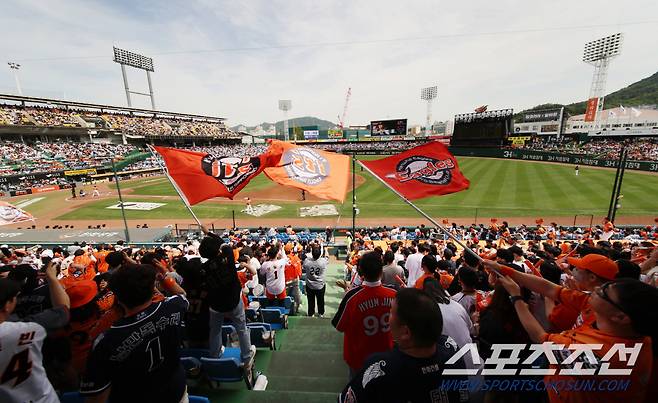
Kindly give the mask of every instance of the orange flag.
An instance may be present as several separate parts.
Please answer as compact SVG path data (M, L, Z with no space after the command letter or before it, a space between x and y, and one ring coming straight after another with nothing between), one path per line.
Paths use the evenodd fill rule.
M269 154L282 155L276 167L271 167L264 170L265 174L273 181L286 186L290 186L304 190L322 199L331 199L343 202L348 188L350 161L348 156L301 146L297 146L283 141L273 140L268 149Z

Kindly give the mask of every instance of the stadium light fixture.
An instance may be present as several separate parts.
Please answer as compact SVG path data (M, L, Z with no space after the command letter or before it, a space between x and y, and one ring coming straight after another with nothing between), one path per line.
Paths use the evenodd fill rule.
M623 33L617 33L612 35L588 42L585 45L583 53L582 61L594 66L594 72L587 104L587 109L585 115L585 122L594 122L590 127L590 132L596 132L599 128L600 115L603 109L608 70L610 60L620 54L623 37Z
M13 62L9 62L7 63L13 74L15 79L18 95L23 96L22 90L19 79L18 72L21 66L20 64Z
M433 86L429 87L421 88L421 99L426 101L427 105L426 122L425 134L427 136L431 135L431 128L432 104L433 100L437 98L438 92L437 86Z
M283 111L284 115L284 137L285 141L289 141L288 124L288 111L292 110L292 105L291 100L279 100L278 102L279 110Z
M154 96L150 73L154 71L153 59L136 53L115 47L113 47L113 61L121 65L123 79L126 95L128 107L132 107L130 94L144 95L150 97L152 108L154 110L156 109L155 105ZM125 66L128 66L139 69L144 70L146 73L149 90L149 94L132 91L130 91L126 73Z

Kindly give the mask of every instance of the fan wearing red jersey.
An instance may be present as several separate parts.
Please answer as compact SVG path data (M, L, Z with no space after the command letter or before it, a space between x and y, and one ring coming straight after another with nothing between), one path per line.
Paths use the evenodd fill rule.
M350 380L362 367L367 357L371 354L390 350L393 346L393 342L389 324L391 307L396 294L396 290L381 285L381 280L383 265L380 254L374 252L370 252L363 255L359 261L359 268L364 277L364 283L348 291L345 295L332 322L333 326L340 332L344 333L344 343L343 356L350 369Z

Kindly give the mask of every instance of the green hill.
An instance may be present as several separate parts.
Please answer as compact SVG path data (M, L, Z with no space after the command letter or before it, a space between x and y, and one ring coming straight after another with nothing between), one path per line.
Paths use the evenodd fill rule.
M310 116L306 116L302 117L293 118L289 119L289 127L316 126L318 126L319 130L324 130L333 128L337 125L335 123ZM265 129L270 127L275 124L277 132L283 132L283 121L279 121L275 123L271 123L265 122L260 125ZM247 127L247 131L251 130L255 128L255 126L250 126L252 127ZM237 129L239 125L232 127L233 130Z
M619 90L606 95L605 100L605 105L609 105L612 107L616 107L620 105L631 106L658 104L658 72L650 76ZM584 114L586 107L586 101L579 102L565 105L554 103L541 104L518 113L518 117L522 113L529 111L554 108L564 106L567 112L571 115Z

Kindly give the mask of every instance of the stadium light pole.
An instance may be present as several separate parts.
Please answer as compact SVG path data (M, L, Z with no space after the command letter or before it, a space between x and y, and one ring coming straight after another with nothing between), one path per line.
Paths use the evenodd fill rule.
M600 116L603 109L608 70L610 60L620 54L623 37L623 33L618 33L586 43L584 48L582 61L594 66L594 71L587 106L587 110L585 116L585 122L594 122L590 127L589 133L595 133L600 127Z
M130 94L142 95L150 98L152 110L156 109L154 97L154 93L150 73L154 71L153 59L136 53L115 47L113 47L113 52L114 54L113 61L121 65L121 69L128 107L132 107L132 104ZM144 70L146 74L149 91L148 93L130 91L127 76L125 66L129 66L138 69Z
M288 116L288 112L292 107L291 100L278 100L279 110L283 111L284 115L284 139L285 141L289 141Z
M23 96L22 88L21 87L18 72L21 66L20 64L12 62L8 62L8 65L10 69L11 69L14 76L18 94L21 96Z
M421 99L426 101L427 105L426 120L426 125L425 132L426 136L431 136L431 131L430 126L431 128L432 106L433 100L437 98L437 86L430 86L432 87L421 88Z

